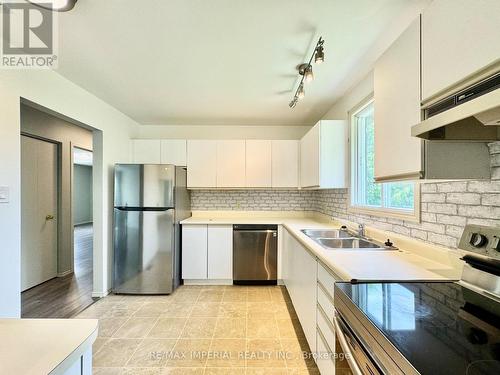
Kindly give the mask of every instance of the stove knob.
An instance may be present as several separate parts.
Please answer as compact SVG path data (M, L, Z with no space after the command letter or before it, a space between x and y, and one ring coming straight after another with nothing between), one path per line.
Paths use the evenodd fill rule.
M494 236L492 245L492 249L493 249L500 252L500 237Z
M488 242L488 240L486 236L482 234L478 233L473 233L471 236L469 243L470 243L473 247L478 248L485 246Z
M483 345L488 343L488 336L483 330L479 329L472 327L474 328L470 328L470 330L467 336L468 341L473 344L476 345Z

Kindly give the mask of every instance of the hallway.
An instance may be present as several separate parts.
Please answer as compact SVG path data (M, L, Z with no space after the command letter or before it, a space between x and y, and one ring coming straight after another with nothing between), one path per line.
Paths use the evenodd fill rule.
M94 302L91 296L92 290L92 265L93 241L92 243L93 229L92 224L75 226L74 239L75 265L74 274L63 277L53 279L32 288L26 291L21 294L22 302L22 318L69 318L77 314Z

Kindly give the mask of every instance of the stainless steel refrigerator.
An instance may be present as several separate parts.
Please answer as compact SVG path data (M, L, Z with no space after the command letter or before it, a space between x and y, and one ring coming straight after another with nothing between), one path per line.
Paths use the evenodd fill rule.
M116 164L115 169L114 198L114 272L113 289L114 293L133 294L171 294L180 283L180 221L191 216L189 192L186 187L186 169L172 165L146 164Z

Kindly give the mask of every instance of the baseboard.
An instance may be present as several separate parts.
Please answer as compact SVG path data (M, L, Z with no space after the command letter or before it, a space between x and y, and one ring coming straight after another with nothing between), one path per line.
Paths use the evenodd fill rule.
M183 279L184 285L232 285L234 280L230 279L209 279L211 280L204 279L198 280L200 279Z
M92 292L91 296L93 297L91 298L103 298L107 296L108 294L109 296L110 291L105 291L107 292Z
M61 273L59 273L58 272L57 277L64 277L69 275L73 273L73 270L68 270Z

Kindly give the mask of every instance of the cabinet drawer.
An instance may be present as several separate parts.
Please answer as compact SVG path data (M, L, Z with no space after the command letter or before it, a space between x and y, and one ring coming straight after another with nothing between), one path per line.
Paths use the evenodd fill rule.
M334 295L334 284L336 280L334 276L319 262L318 263L318 280L326 290L332 299L333 299Z
M318 303L321 307L325 313L329 321L333 321L334 313L334 306L332 301L328 295L325 292L323 288L320 284L318 284L317 289L317 299Z
M333 355L332 356L332 351L328 347L320 331L318 329L317 334L317 350L318 356L317 361L317 365L321 375L335 374L335 365L332 359Z
M333 325L325 315L320 306L317 306L317 326L319 330L322 334L327 344L333 353L335 350L335 334Z

